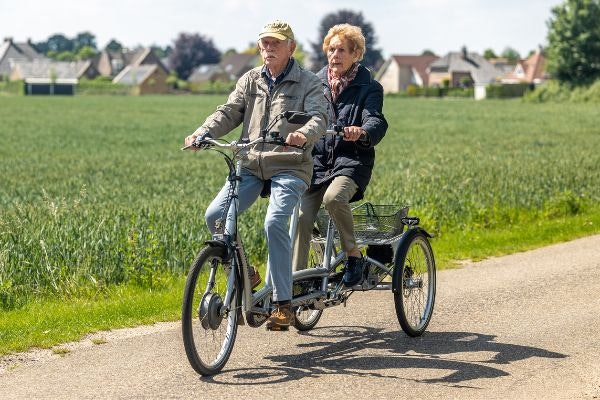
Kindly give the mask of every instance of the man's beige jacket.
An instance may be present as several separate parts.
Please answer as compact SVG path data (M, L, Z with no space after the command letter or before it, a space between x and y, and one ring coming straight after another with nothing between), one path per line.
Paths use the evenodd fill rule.
M299 67L296 60L288 74L269 94L269 88L261 73L262 66L249 71L238 80L235 90L231 93L226 103L218 107L215 113L209 116L197 131L208 132L215 138L221 137L234 129L242 123L242 137L254 140L260 136L263 129L281 113L287 111L302 111L312 115L311 120L304 125L290 124L282 118L270 131L279 133L285 140L290 132L300 132L307 137L306 150L269 144L258 144L248 151L242 165L261 179L270 179L274 174L287 173L299 177L309 185L313 169L312 149L314 144L325 132L327 125L327 105L322 82L315 74Z

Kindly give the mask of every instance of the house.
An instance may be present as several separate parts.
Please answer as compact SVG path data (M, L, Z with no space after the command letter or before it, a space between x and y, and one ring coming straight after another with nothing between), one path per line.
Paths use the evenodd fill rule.
M510 61L505 58L500 57L496 58L492 58L488 59L489 62L494 65L496 69L497 69L504 75L510 72L514 69L515 65L515 63Z
M376 75L376 80L378 80L383 87L385 93L396 93L402 91L406 91L409 85L413 85L422 87L429 85L429 75L427 71L428 66L440 57L433 55L392 55L382 66Z
M219 64L207 64L198 66L192 73L188 79L190 83L197 83L220 81L234 81L240 78L244 73L257 66L259 56L254 54L234 53L224 57Z
M14 64L10 76L10 80L23 80L25 87L25 93L29 95L41 94L50 95L62 94L65 95L71 95L75 94L75 88L79 79L83 77L92 78L97 76L97 72L90 61L67 62L63 62L47 60L36 60L29 62L18 62Z
M188 78L188 82L195 84L200 84L205 82L224 81L226 80L226 76L223 72L219 64L203 64L195 68L192 73Z
M15 43L11 37L5 38L2 44L0 44L0 80L7 78L11 73L13 66L18 62L31 62L37 60L48 60L45 56L37 51L30 40L23 43Z
M164 68L157 64L144 64L140 65L128 65L111 81L114 83L129 86L132 88L132 92L139 95L148 94L162 94L170 92L170 88L167 82L168 74Z
M496 67L482 56L476 53L469 53L465 47L461 52L451 52L430 64L429 69L429 82L430 86L435 85L444 86L446 80L451 87L467 86L478 86L485 85L499 81L502 75L502 71Z
M502 69L496 67L482 56L476 53L469 53L464 46L461 52L451 52L439 59L433 62L429 67L429 82L430 86L446 86L446 84L452 87L474 87L474 96L477 100L486 98L486 86L492 83L499 82L503 74Z
M103 50L94 60L94 66L102 76L114 78L127 66L156 65L160 68L168 75L169 71L163 64L161 60L154 52L151 48L146 48L133 51L122 50L120 51L115 51Z
M546 60L540 49L532 54L525 60L521 60L515 65L511 71L502 77L501 81L508 84L517 83L527 83L536 85L544 82L549 77L545 71Z

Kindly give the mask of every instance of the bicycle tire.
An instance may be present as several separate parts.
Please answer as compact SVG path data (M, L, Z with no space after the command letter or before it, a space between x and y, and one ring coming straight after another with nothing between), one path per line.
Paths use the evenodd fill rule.
M224 249L217 247L206 247L200 251L191 267L186 280L182 305L182 330L184 347L189 362L195 371L204 376L209 376L217 373L224 367L230 356L235 342L238 324L238 312L241 302L241 288L236 278L235 291L229 311L225 316L220 316L220 311L227 287L227 271L222 259ZM214 275L214 284L210 288L208 284L211 274Z
M294 327L299 331L308 331L314 328L319 321L322 315L323 310L319 310L311 309L305 306L301 306L296 309L295 314Z
M407 231L399 243L394 262L394 268L393 289L396 314L401 327L406 334L412 337L421 336L425 331L432 317L435 302L436 280L435 259L427 237L419 228Z
M296 308L295 314L294 327L299 331L308 331L314 328L319 321L323 313L323 310L316 310L303 306ZM319 241L315 241L320 235L313 231L313 239L310 244L308 263L312 268L323 265L323 260L325 252L325 244Z

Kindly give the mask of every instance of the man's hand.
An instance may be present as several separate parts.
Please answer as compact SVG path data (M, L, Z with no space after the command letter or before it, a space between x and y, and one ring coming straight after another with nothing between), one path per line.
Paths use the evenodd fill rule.
M303 134L299 132L293 132L288 135L286 139L286 143L289 145L300 146L304 146L304 145L307 141L306 136Z
M354 141L358 140L361 136L366 135L366 131L362 128L357 126L351 126L349 127L345 127L344 130L344 134L343 139L347 141Z
M194 133L186 137L184 142L186 147L187 146L192 146L192 145L197 138L200 138L200 140L209 139L213 138L212 137L209 133L204 133L194 132ZM192 147L193 150L196 151L200 148L197 147Z

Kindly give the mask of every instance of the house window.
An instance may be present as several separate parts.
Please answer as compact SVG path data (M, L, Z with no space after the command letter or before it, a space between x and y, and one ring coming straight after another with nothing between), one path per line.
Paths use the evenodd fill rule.
M122 70L123 68L123 61L119 59L112 59L111 62L111 66L113 70L113 71L118 72Z

